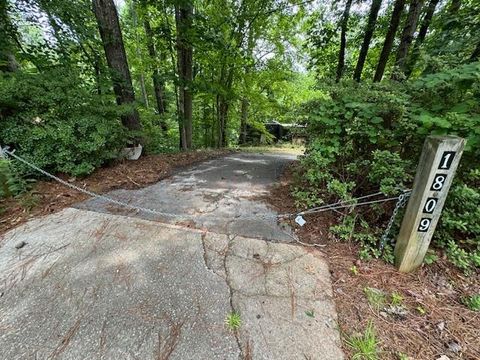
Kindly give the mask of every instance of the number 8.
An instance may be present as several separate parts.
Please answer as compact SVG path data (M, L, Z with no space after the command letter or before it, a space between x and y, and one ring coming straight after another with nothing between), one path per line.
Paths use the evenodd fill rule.
M442 189L445 181L446 179L446 175L437 175L436 177L435 175L434 181L432 185L432 190L434 190L438 191Z

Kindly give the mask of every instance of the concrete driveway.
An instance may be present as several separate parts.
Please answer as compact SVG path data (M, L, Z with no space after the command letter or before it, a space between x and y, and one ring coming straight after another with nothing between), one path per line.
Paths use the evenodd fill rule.
M177 216L163 216L127 211L94 199L56 214L34 220L7 233L0 249L0 359L294 359L342 359L328 267L319 252L292 244L292 233L278 226L271 210L257 198L264 194L293 156L271 154L236 154L210 161L141 190L112 192L109 196ZM224 320L233 312L240 313L241 325L237 330L229 329ZM27 243L21 249L15 247L21 242Z

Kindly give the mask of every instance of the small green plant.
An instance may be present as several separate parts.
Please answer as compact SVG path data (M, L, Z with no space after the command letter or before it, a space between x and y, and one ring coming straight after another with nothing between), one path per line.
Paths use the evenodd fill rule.
M346 338L345 342L348 347L352 349L353 353L351 360L374 360L378 359L379 352L378 348L379 342L376 336L375 330L372 322L370 321L367 326L363 334L355 335L350 336Z
M426 309L421 306L417 306L416 309L421 316L424 316L426 313Z
M462 303L467 306L470 310L475 311L480 311L480 294L474 294L476 295L467 296L463 298L462 299Z
M397 353L398 360L408 360L410 359L409 356L404 353L400 352Z
M378 311L379 310L384 307L384 306L386 302L386 296L384 292L378 289L374 288L367 287L363 290L367 298L369 304Z
M315 315L314 310L309 310L305 311L305 314L310 317L313 318L315 318Z
M402 295L396 292L393 292L391 295L391 305L394 306L401 306L403 302L404 299Z
M227 315L225 319L225 323L227 326L231 331L235 331L239 329L242 323L240 314L237 312L233 311Z
M356 276L357 274L358 276L359 271L357 267L355 266L357 265L353 265L350 269L351 273Z
M428 265L430 265L438 260L438 257L434 252L428 251L424 259L424 263Z

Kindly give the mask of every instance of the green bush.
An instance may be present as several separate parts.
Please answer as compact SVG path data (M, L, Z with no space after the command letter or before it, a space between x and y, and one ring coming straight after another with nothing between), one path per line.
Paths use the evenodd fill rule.
M82 86L83 79L71 69L63 68L52 68L41 73L20 73L12 75L0 74L0 135L3 145L7 144L16 149L18 155L22 156L49 171L67 173L73 175L84 175L90 173L97 167L109 160L115 158L119 150L126 142L125 131L119 118L124 110L114 104L111 97L105 97L90 93L87 86Z
M161 115L167 120L168 128L166 135L161 128L160 119L161 121L160 115L151 113L145 109L140 109L140 112L143 129L143 134L145 149L146 152L155 154L177 152L179 147L178 124L173 119L169 119L165 114Z
M471 63L442 73L432 74L411 82L402 83L360 84L349 82L322 85L322 89L327 96L304 104L302 113L307 119L307 131L309 139L305 155L301 160L301 179L294 187L293 194L300 208L354 198L380 190L387 195L399 194L400 190L410 187L424 140L427 135L457 135L467 138L467 145L442 217L433 240L435 246L443 248L451 261L467 272L480 265L480 194L479 190L480 156L480 63ZM331 229L338 238L345 240L355 240L363 245L361 257L382 257L389 262L393 260L392 248L388 243L382 254L378 249L383 227L371 224L386 224L392 211L392 206L373 206L365 211L345 214L345 219Z
M472 170L458 180L451 189L440 221L435 236L435 245L446 250L448 256L455 265L467 272L474 267L480 267L480 185L480 169Z
M13 168L13 164L8 160L4 159L0 159L0 199L9 197L17 195L25 191L27 187L27 182L22 179L15 171Z

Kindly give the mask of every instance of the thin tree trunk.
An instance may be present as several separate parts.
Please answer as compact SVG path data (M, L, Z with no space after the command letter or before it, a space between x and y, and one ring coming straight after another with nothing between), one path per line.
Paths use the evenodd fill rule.
M348 27L348 23L352 1L353 0L347 0L343 14L341 24L341 28L340 47L337 67L336 74L336 82L339 82L343 74L345 63L346 40L346 36Z
M430 0L426 11L421 24L419 32L415 40L411 55L407 63L405 74L407 78L409 78L418 59L420 55L420 48L423 43L425 39L436 8L440 0Z
M411 0L409 10L405 24L402 34L399 46L397 50L395 64L396 69L400 72L405 74L406 69L407 65L407 58L410 46L411 46L416 28L417 28L417 24L421 11L423 3L423 0ZM392 79L401 80L395 70L392 74Z
M86 58L90 61L93 71L93 75L94 75L97 92L98 96L102 94L101 81L101 62L100 55L90 44L86 44L92 53L91 55L86 48L80 41L79 46Z
M374 77L374 82L380 82L382 79L393 45L396 34L404 8L405 4L405 0L395 0L394 6L391 17L390 23L385 39L376 70Z
M135 0L132 0L131 5L131 9L133 24L133 30L135 34L135 50L136 56L139 60L141 57L141 55L139 46L140 40L138 36L137 27L138 22L136 9L135 8ZM142 68L140 68L140 73L138 79L142 96L142 101L148 109L149 105L148 96L146 91L145 82L145 78L144 73Z
M179 115L180 145L183 150L192 149L192 106L193 96L191 88L192 82L193 49L187 38L192 25L193 5L189 0L175 6L175 13L177 32L177 62L179 78Z
M364 38L355 70L353 78L357 81L360 81L370 44L374 32L379 10L381 6L382 0L373 0L369 15L367 26L365 32Z
M248 99L245 96L242 100L241 105L241 114L240 118L241 122L240 130L241 130L239 143L241 144L245 144L246 143L247 133L247 121L248 117L249 103Z
M93 8L97 21L109 69L112 77L114 92L116 97L117 104L129 104L134 106L135 99L133 87L125 51L122 35L120 28L117 11L113 0L93 0ZM134 107L130 112L122 117L122 124L130 130L140 130L141 126L138 112Z
M12 24L10 19L8 15L8 1L4 0L0 0L0 71L7 72L14 72L18 70L19 66L15 58L14 51L16 39L16 31Z
M164 92L164 85L160 76L158 68L155 64L152 74L152 79L157 107L158 112L160 115L164 114L166 109L165 105ZM150 23L147 17L145 15L144 24L144 28L146 36L147 47L151 60L155 62L157 61L157 55L153 39L153 32L151 28ZM161 123L161 127L164 132L167 130L167 126L166 122L162 118Z
M168 46L168 50L171 62L171 74L173 78L176 78L177 76L178 67L176 66L175 53L174 47L171 34L172 29L167 12L165 6L161 6L164 21L168 30L168 34L165 34L167 40ZM180 119L180 109L179 90L178 81L174 81L173 86L174 84L174 88L176 111L177 115L179 124L179 147L182 148L182 143Z
M227 130L229 109L230 105L230 101L228 97L232 87L233 81L234 69L234 65L230 64L225 71L225 66L222 70L222 74L220 83L224 84L224 88L225 94L221 94L217 95L219 128L219 142L218 140L219 147L227 147L229 142L228 141Z

